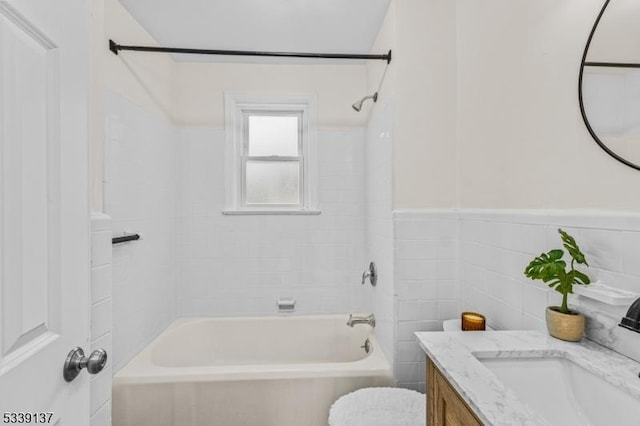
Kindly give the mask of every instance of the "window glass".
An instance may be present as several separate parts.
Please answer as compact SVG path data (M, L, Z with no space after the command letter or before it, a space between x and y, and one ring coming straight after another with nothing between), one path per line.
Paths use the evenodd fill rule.
M317 207L317 157L316 153L317 137L317 108L315 96L308 94L270 95L259 95L232 93L225 93L226 146L226 209L223 214L319 214Z
M248 204L267 204L296 205L301 203L300 196L300 161L247 161L245 169L245 202Z
M269 115L249 115L248 120L248 147L247 152L249 156L299 156L299 116Z

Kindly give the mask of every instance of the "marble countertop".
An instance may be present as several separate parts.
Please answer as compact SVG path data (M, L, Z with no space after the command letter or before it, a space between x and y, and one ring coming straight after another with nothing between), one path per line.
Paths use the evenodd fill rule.
M491 332L419 332L415 333L420 346L485 425L544 425L549 424L524 403L491 372L476 358L532 357L560 357L572 361L640 400L640 364L628 358L585 339L579 343L564 342L539 331L493 331Z

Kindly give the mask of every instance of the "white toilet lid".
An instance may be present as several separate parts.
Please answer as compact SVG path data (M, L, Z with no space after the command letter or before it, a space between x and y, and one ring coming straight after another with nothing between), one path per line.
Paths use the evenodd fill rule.
M451 319L447 320L443 320L443 330L446 331L461 331L461 320L459 319Z

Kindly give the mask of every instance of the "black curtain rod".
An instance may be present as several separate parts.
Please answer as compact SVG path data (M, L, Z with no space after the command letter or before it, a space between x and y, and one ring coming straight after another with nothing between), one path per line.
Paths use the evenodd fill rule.
M251 56L274 57L314 58L343 59L383 60L390 64L391 60L391 49L385 54L352 54L330 53L311 53L279 52L248 51L232 50L222 50L200 49L164 47L138 46L122 45L116 43L112 40L109 40L109 50L117 55L120 50L140 51L149 52L160 52L186 54L222 55L233 56Z

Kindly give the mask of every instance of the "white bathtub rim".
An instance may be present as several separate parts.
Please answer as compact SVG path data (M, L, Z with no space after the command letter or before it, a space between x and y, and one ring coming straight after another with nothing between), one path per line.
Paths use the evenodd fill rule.
M153 363L152 356L154 345L172 329L187 323L216 319L234 321L279 320L285 321L298 319L313 320L344 319L346 327L347 314L333 314L331 315L308 315L260 317L193 317L177 319L135 357L121 368L114 376L114 386L122 384L145 384L191 382L292 379L348 377L362 377L391 375L391 368L376 337L374 330L369 338L372 351L368 356L360 360L345 362L317 363L225 365L221 366L197 366L171 367L159 366Z
M186 372L167 372L163 376L156 373L129 375L118 373L114 376L114 386L124 384L149 384L195 382L214 382L237 381L266 380L313 379L325 379L347 377L370 377L387 375L392 377L390 369L348 370L323 371L319 370L315 371L311 369L315 364L300 364L301 367L309 367L309 369L294 372L290 369L266 369L262 368L258 370L248 369L244 371L232 371L211 373L203 373L202 368L188 367L200 371Z

